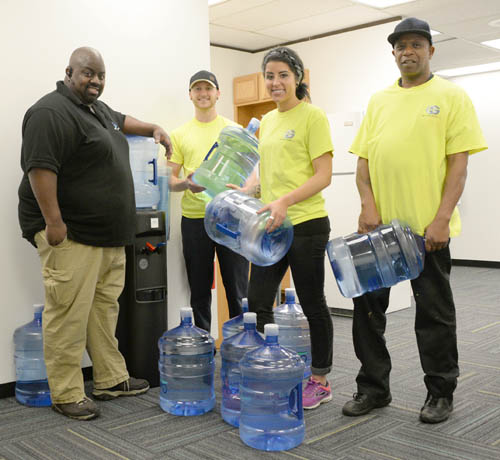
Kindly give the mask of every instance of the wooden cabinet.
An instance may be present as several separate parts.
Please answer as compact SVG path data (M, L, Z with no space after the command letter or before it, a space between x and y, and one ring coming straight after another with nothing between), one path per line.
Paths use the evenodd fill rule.
M252 102L257 102L259 99L259 89L258 74L251 74L244 76L235 78L233 82L233 100L235 105L251 103Z

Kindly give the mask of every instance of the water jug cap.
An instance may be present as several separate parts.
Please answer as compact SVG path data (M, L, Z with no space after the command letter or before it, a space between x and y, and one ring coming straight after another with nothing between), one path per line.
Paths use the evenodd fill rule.
M243 315L244 324L245 323L251 323L256 324L257 315L253 312L245 312Z
M242 298L242 308L243 312L248 312L249 309L248 304L248 299L246 298Z
M279 334L279 327L277 324L269 323L264 326L264 329L265 337L274 336L278 336Z
M37 313L42 312L44 308L44 304L33 304L33 308L35 313Z
M248 131L252 134L256 134L254 133L259 129L260 123L260 122L257 118L253 117L250 121L246 129Z
M183 307L180 309L180 313L181 319L192 318L192 314L193 314L192 308L188 307Z

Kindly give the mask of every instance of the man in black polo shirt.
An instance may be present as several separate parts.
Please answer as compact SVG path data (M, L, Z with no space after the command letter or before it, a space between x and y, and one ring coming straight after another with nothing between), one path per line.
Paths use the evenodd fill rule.
M98 99L104 89L105 67L100 52L90 48L79 48L72 53L64 81L57 82L57 89L43 97L27 111L23 121L21 163L24 174L19 189L19 218L23 236L36 246L41 260L45 291L45 309L43 315L44 352L53 409L71 418L88 420L100 414L97 405L85 395L80 363L86 347L93 362L94 382L93 396L98 399L112 399L119 396L142 394L150 388L147 381L130 377L114 336L118 314L118 298L124 286L125 262L124 246L132 243L135 229L135 199L126 133L152 137L165 147L167 158L172 153L168 134L159 126L143 122L113 110Z

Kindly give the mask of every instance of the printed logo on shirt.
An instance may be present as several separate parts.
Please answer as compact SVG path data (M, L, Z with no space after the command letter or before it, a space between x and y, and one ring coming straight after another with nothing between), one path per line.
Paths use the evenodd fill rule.
M115 131L120 131L120 128L116 122L112 121L112 124Z
M440 112L440 107L436 105L431 105L433 106L428 106L426 109L426 113L429 115L438 115Z
M291 129L286 131L283 138L286 139L292 139L295 135L295 130Z

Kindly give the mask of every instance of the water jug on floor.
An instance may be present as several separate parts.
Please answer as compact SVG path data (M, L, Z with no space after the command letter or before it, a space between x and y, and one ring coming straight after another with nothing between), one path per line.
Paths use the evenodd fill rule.
M226 184L231 184L242 186L254 170L260 158L258 152L258 141L254 134L259 127L260 123L256 118L252 118L246 129L236 126L227 126L221 131L217 141L207 155L204 161L192 176L192 181L201 186L205 187L205 193L211 198L222 192L227 190Z
M185 416L200 415L212 410L215 404L214 381L215 362L214 357L214 341L208 332L193 325L191 308L180 308L181 325L164 333L158 342L160 356L159 360L160 382L160 405L163 410L171 414Z
M390 224L380 226L376 229L366 234L354 233L345 237L335 238L327 243L327 252L340 292L346 297L352 298L384 287L390 287L401 281L416 279L423 269L425 252L424 242L423 238L412 233L408 225L397 220L393 220Z
M167 166L165 161L162 161L158 166L158 184L160 197L158 202L157 209L165 212L165 224L166 240L169 240L170 224L170 200L171 196L169 187L171 174L171 168Z
M288 252L293 240L293 227L290 220L286 218L282 225L271 233L267 232L265 228L271 212L256 214L264 205L260 200L248 196L241 192L234 190L228 190L219 194L207 205L204 220L204 225L208 235L213 240L240 254L255 265L266 266L276 263Z
M129 155L134 184L136 204L136 208L156 208L160 199L160 191L158 185L157 158L159 145L155 143L154 138L132 135L126 135L129 146Z
M268 451L278 451L290 449L302 443L305 433L302 399L302 380L304 372L304 363L298 354L291 350L281 347L278 340L279 327L275 324L265 324L265 343L262 347L246 353L240 362L240 370L241 374L240 387L241 410L239 431L241 440L246 444L257 449Z
M265 341L256 329L256 313L246 312L244 315L244 331L225 339L222 343L220 352L222 361L221 370L222 393L221 414L223 419L228 423L236 427L239 427L240 407L240 397L239 393L240 375L239 363L245 353L262 346Z
M281 346L292 349L299 354L305 365L304 374L304 379L308 378L311 374L311 348L309 324L307 318L304 314L300 304L296 303L296 298L295 289L291 288L285 288L285 302L274 309L274 322L279 325L279 342Z
M243 317L245 312L248 312L249 308L248 307L248 298L242 298L242 314L232 318L225 322L224 323L222 329L223 339L225 339L240 332L244 331L244 324Z
M51 405L51 400L47 377L43 351L42 316L44 305L38 304L34 304L34 319L30 322L16 329L14 333L16 378L15 392L16 400L25 405L38 407Z

